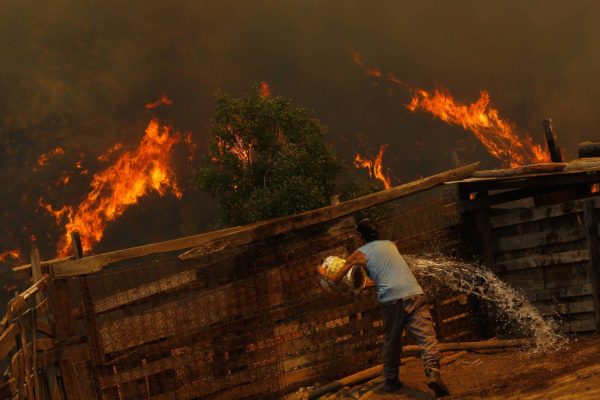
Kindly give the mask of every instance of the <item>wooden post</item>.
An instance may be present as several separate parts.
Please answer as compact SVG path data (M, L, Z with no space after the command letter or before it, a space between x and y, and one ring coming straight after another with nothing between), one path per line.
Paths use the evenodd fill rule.
M33 387L31 379L30 358L27 342L27 322L26 313L23 313L18 319L19 328L20 332L20 340L21 348L23 359L23 366L24 382L26 386L27 394L27 399L33 400Z
M32 399L42 400L42 395L40 382L37 371L37 343L36 314L36 309L34 306L31 310L31 318L32 354L32 370L34 383L35 397Z
M34 370L35 385L36 395L39 400L43 397L42 392L44 389L45 397L49 397L47 393L52 393L56 391L60 392L58 388L57 367L50 364L46 369L41 382L37 374L37 370ZM34 282L38 282L42 275L41 259L38 246L34 245L30 254L32 276ZM48 317L43 313L38 315L34 307L32 314L34 316L34 320L32 321L34 333L33 347L35 348L35 338L37 338L36 327L36 320L38 319L43 322L48 322ZM40 304L44 298L44 293L40 290L35 296L35 302L36 306ZM37 364L36 357L36 349L34 352L34 363L33 361L34 369ZM42 390L42 383L44 388Z
M83 257L83 250L80 236L79 232L75 231L71 233L72 246L74 253L75 259L79 259Z
M38 247L35 244L32 248L30 256L33 281L34 283L39 281L42 276L42 272L41 265L40 256ZM37 305L41 303L43 297L41 291L35 294L35 304Z
M91 361L91 367L86 363L93 375L92 382L97 399L102 398L101 392L99 388L98 378L95 370L97 366L104 364L105 360L99 341L98 335L98 331L91 294L89 288L87 275L82 275L80 278L84 314L87 324L87 339ZM83 257L83 249L79 232L75 231L71 233L72 245L75 259L79 259Z
M547 118L542 121L542 123L548 147L552 162L563 162L563 156L559 146L556 134L553 128L551 118Z
M594 306L594 312L596 331L600 333L600 256L598 248L599 244L597 224L594 217L595 213L593 198L585 200L584 213L585 227L586 225L587 242L589 254L589 264L590 278L592 285L592 291Z

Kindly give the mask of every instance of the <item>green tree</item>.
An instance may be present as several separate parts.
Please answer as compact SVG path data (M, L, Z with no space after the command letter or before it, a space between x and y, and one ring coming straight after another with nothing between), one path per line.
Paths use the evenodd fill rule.
M335 179L341 168L341 163L325 140L325 129L308 109L293 107L289 99L281 96L261 96L257 85L252 92L238 99L222 93L216 94L216 105L211 130L212 134L208 156L203 165L196 172L196 183L200 189L218 197L220 201L221 217L226 224L244 224L260 220L296 213L326 205L335 189Z

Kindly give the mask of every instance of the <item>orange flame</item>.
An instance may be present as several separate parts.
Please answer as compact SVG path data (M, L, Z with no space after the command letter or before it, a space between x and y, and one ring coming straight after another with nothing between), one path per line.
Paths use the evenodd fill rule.
M517 167L524 164L550 162L550 155L539 145L535 144L531 137L527 133L521 138L516 132L515 126L509 121L500 117L498 110L490 106L490 97L487 91L481 91L479 99L475 102L467 105L456 102L450 93L443 89L435 89L432 93L421 89L414 89L391 73L384 76L379 69L369 69L365 68L359 52L355 51L352 56L355 63L364 69L366 75L384 79L395 84L402 86L413 93L413 99L407 107L412 112L419 110L428 112L448 124L461 126L474 134L487 149L489 153L511 167Z
M152 190L156 191L162 196L169 190L180 198L182 194L175 181L173 172L169 164L170 157L173 146L181 140L181 133L171 134L171 128L167 126L161 126L157 120L153 119L149 123L145 131L145 135L136 149L122 153L113 165L101 172L94 175L92 179L91 190L83 201L75 208L66 205L57 210L46 204L40 198L39 204L55 217L59 223L67 219L65 232L58 245L58 256L67 256L70 251L70 232L79 231L84 251L90 251L93 245L101 240L107 224L123 214L128 207L137 203L138 199Z
M9 260L10 259L17 260L21 260L22 254L19 249L15 249L0 253L0 262L5 262Z
M386 175L383 171L382 161L384 150L389 146L386 144L381 146L377 155L374 159L371 159L364 157L357 153L354 159L354 165L358 168L366 168L370 176L374 177L379 180L383 183L386 190L392 189L390 177Z
M46 153L41 154L38 159L36 164L40 167L41 167L45 166L51 157L63 155L65 151L62 147L57 147L52 150Z
M191 162L193 161L195 151L197 150L197 145L193 140L193 138L191 132L187 132L184 136L184 141L187 146L188 150L188 161Z
M217 148L220 155L222 155L227 152L233 155L241 161L243 165L247 166L252 163L253 159L254 151L254 143L246 143L243 138L236 133L234 133L234 138L235 140L233 144L226 143L224 140L217 138ZM211 158L213 162L217 162L219 158L214 155ZM232 131L232 127L228 126L229 131Z
M478 100L468 105L457 103L448 91L441 89L435 89L432 93L419 89L414 91L412 102L406 107L412 111L420 110L429 112L448 124L461 126L475 135L493 156L501 160L512 167L517 167L524 164L532 163L549 162L550 158L541 146L535 144L528 134L520 138L515 132L515 126L508 121L500 118L498 110L490 106L490 97L486 91L482 91Z
M270 85L266 82L262 81L264 82L260 82L259 93L260 96L264 98L272 96L271 95L271 90Z
M152 102L145 104L145 108L148 109L153 109L163 105L168 106L172 106L173 102L166 94L162 94L158 99L153 102Z
M376 68L371 68L373 69L366 69L365 72L366 75L378 78L382 77L382 74L380 70Z
M123 144L121 143L117 143L111 147L108 151L101 155L97 157L97 160L102 161L108 161L109 157L116 152L117 152L123 148ZM83 161L79 161L77 167L81 169L81 162Z

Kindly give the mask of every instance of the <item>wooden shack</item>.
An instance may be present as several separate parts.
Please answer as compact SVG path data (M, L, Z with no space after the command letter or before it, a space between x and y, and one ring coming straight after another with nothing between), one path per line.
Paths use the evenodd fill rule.
M469 178L448 184L458 185L459 197L458 207L462 218L463 240L477 255L481 262L491 267L500 278L524 292L529 300L545 315L557 318L564 331L574 333L600 331L600 263L598 253L598 224L600 217L600 158L586 158L567 163L555 163L530 166L507 170L477 171Z

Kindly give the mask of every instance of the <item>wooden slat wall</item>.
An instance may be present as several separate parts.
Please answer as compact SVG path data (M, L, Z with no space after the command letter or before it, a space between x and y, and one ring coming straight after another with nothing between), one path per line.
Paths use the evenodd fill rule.
M379 362L382 334L378 306L373 292L359 296L332 294L321 290L315 268L326 256L334 254L344 256L356 246L353 226L332 232L312 231L306 241L295 238L286 243L266 242L251 246L216 261L171 259L145 260L138 265L129 264L82 277L55 280L50 287L55 307L53 323L57 328L57 344L60 348L60 364L68 399L98 398L107 399L205 399L275 398L302 385L332 380ZM415 232L423 236L444 228L450 232L457 217L448 218L448 203L452 198L446 190L433 194L427 207L430 217L424 218L423 203L398 205L381 222L399 246L418 248ZM475 337L465 297L456 296L449 299L438 299L433 312L440 339L467 340ZM93 311L98 343L87 339L90 317L84 317L81 279L86 279L91 299L86 308ZM420 219L426 228L402 231L401 222L417 227ZM430 250L427 241L420 241L422 250Z
M489 208L489 228L494 239L484 245L494 258L487 261L502 279L523 290L535 306L545 315L560 318L564 330L568 332L585 332L595 330L593 293L590 270L590 258L586 233L584 205L586 200L582 199L541 207ZM596 196L588 200L593 206L594 211L591 217L597 224L600 205L600 197Z

